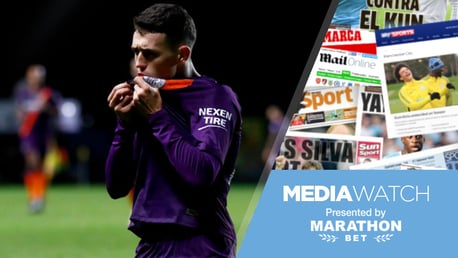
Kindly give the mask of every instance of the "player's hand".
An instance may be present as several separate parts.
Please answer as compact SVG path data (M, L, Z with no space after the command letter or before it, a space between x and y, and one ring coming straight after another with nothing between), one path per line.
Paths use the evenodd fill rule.
M130 112L133 107L133 92L130 85L127 83L121 83L115 86L114 86L107 99L109 108L113 110L120 119L128 123L130 116Z
M136 109L141 113L146 115L150 115L155 113L162 109L162 99L158 88L151 87L148 83L144 81L143 76L136 76L133 80L134 83L133 104Z
M447 83L446 86L448 89L452 89L455 90L455 86L451 83Z
M438 92L434 92L430 94L430 99L432 100L436 99L440 99L440 94Z

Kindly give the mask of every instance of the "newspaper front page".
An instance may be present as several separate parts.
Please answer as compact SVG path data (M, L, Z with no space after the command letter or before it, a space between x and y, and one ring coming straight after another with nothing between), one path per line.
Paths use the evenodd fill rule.
M376 161L382 159L383 140L379 137L366 137L350 135L331 134L293 131L288 131L282 143L279 157L283 158L283 164L276 169L287 169L308 170L307 164L318 164L314 169L333 170L331 169L347 170L353 165Z
M451 144L444 146L417 152L411 153L377 161L371 163L359 164L350 166L350 169L355 170L386 170L405 170L403 169L412 170L458 170L458 144Z
M357 106L359 91L358 87L330 87L322 86L320 87L306 87L303 96L301 103L301 108L293 116L289 128L291 130L297 130L328 126L336 124L354 123L356 118Z
M384 75L382 82L382 89L384 97L384 104L389 138L419 134L438 133L458 130L458 95L456 88L458 84L457 68L458 48L458 20L449 21L389 29L385 29L376 31L377 51L379 58L383 64L380 74ZM441 75L432 75L432 71L441 70Z
M366 85L380 85L381 81L378 75L378 63L376 51L375 37L373 33L366 30L354 29L337 29L329 28L327 32L303 91L303 98L300 104L299 110L293 114L288 130L296 130L307 131L324 132L326 127L337 124L355 124L359 91L358 87Z

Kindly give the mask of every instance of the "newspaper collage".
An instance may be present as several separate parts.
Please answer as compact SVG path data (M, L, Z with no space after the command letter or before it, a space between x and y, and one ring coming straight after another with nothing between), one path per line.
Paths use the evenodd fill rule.
M449 170L458 168L458 84L458 20L449 18L431 22L426 14L419 12L418 7L400 5L392 8L371 6L359 11L359 25L340 23L333 21L327 32L305 85L299 109L294 112L276 160L275 169L290 169L307 170L310 162L318 163L312 169L336 169L340 170L375 169L410 169Z

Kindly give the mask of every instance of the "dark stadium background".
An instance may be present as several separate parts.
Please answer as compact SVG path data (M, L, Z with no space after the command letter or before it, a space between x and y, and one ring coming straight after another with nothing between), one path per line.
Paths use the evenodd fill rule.
M130 1L58 0L28 1L12 1L4 5L0 24L3 44L1 57L3 82L0 88L0 99L10 99L13 85L23 74L26 66L31 63L43 63L48 69L48 83L60 91L64 97L77 99L81 105L81 116L84 122L80 133L62 136L63 142L72 152L77 144L87 144L91 151L89 167L91 181L103 181L103 164L114 124L113 114L107 108L106 97L113 85L128 78L128 62L132 55L130 49L132 29L132 16L155 1ZM248 143L244 145L244 160L251 160L251 164L242 164L240 178L255 179L262 168L259 151L266 133L265 108L270 104L277 104L286 112L302 74L331 1L327 0L309 5L294 0L290 3L266 1L255 4L230 1L176 1L186 7L195 19L198 30L198 38L194 52L193 59L199 72L216 78L232 86L239 95L247 125L245 137ZM16 136L9 132L0 132L0 183L19 181L21 164ZM61 181L72 181L62 176Z

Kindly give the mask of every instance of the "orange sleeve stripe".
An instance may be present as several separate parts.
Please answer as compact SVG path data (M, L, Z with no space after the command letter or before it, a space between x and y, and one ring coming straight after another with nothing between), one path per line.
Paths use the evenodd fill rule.
M193 79L167 79L165 85L160 89L165 90L173 90L180 89L188 87L193 83Z
M32 112L28 114L27 115L24 119L23 123L21 125L19 130L19 134L21 137L25 137L29 135L39 115L39 113L37 112Z

